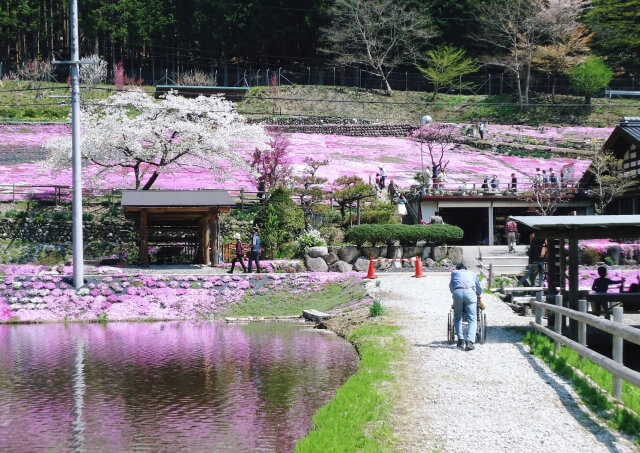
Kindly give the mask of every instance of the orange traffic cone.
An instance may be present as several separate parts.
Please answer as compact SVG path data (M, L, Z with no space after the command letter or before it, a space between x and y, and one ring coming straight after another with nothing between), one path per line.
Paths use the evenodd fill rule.
M415 273L414 277L419 278L425 277L422 272L422 268L421 259L419 256L416 256L415 261Z
M369 279L374 279L376 278L375 276L374 261L375 260L371 259L370 260L367 277Z

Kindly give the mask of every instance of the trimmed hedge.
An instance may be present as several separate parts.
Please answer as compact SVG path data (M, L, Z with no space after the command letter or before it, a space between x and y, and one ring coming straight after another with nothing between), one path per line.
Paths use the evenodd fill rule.
M393 243L398 241L403 245L408 245L415 244L419 241L424 241L437 244L453 242L463 239L463 230L457 226L445 224L421 225L385 224L381 225L377 224L366 224L351 227L347 232L345 238L348 241L354 243L358 246L368 243L374 246L377 245Z

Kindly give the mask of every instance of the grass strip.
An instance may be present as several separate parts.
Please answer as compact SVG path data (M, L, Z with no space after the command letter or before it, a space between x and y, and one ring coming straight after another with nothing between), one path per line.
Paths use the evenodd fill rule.
M327 284L321 291L303 292L292 293L286 290L275 291L260 295L246 295L241 301L224 312L224 316L239 317L254 316L270 316L301 315L303 310L314 309L325 312L329 311L334 308L364 298L366 294L363 285L350 279L343 282Z
M603 391L612 392L612 374L608 371L587 359L581 359L577 353L568 347L562 346L558 356L554 352L554 343L546 336L528 331L524 338L524 343L529 345L533 354L543 359L553 371L566 378L571 380L577 393L590 408L617 430L636 436L640 436L640 418L635 414L640 413L640 389L623 381L622 392L622 400L624 407L613 404ZM601 388L596 388L588 381L577 374L574 369L579 370ZM640 437L636 437L636 442L640 445ZM636 413L630 412L627 408Z
M357 346L360 356L359 372L349 378L343 386L338 389L333 399L319 410L314 417L312 430L297 443L295 451L299 453L316 452L344 452L365 451L370 453L381 452L391 452L392 431L386 422L392 403L391 393L392 387L388 384L393 382L394 378L390 371L391 366L406 349L406 342L400 335L396 335L399 327L375 323L369 323L358 328L348 335L347 339Z

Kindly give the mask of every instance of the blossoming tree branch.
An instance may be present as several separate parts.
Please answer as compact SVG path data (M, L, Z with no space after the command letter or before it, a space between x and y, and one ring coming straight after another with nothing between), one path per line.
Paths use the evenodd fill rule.
M94 175L99 178L106 173L123 173L134 180L135 190L149 190L161 175L196 167L210 170L214 179L221 180L228 174L228 166L248 169L248 163L235 151L234 144L241 143L263 148L268 140L263 126L247 124L236 111L234 104L218 96L189 99L170 93L160 100L156 100L141 90L132 90L117 93L105 100L83 105L81 155L100 170ZM63 170L71 165L71 139L67 135L47 142L45 146L50 153L46 164L53 170Z

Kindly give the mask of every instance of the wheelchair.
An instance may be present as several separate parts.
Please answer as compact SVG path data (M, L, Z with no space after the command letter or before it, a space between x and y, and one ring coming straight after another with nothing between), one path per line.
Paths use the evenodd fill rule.
M484 344L486 340L486 331L487 323L485 310L481 309L479 305L476 303L477 322L476 343L480 344ZM447 339L450 344L455 343L454 308L451 308L448 314ZM463 329L466 322L467 324L467 315L465 311L463 314Z

